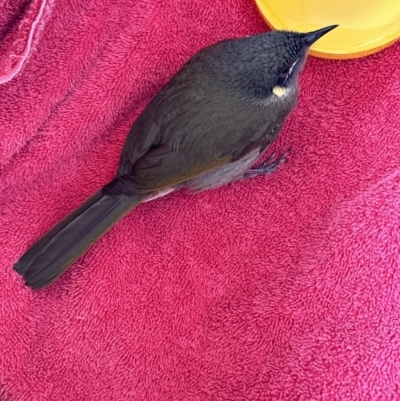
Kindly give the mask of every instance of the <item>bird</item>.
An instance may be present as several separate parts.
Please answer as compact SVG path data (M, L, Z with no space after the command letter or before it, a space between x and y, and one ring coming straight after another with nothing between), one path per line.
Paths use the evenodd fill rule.
M142 202L146 202L183 188L194 193L219 187L230 183L274 171L286 159L286 154L274 160L268 159L257 167L253 166L279 134L287 118L296 106L299 90L299 75L305 63L310 46L339 25L332 25L307 33L284 30L271 31L249 36L223 40L202 49L190 58L147 105L131 127L122 150L116 176L35 242L14 265L14 270L21 275L26 285L33 289L42 289L51 284L119 220Z

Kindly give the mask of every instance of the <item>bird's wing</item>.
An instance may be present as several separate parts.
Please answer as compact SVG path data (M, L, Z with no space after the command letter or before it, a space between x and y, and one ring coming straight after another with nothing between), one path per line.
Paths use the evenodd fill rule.
M211 75L198 74L185 74L183 68L167 85L150 103L139 117L130 132L122 153L118 175L128 177L138 192L148 192L180 184L203 173L240 158L257 148L263 150L274 140L283 123L288 111L277 109L268 105L255 103L219 85Z
M136 138L136 145L132 150L138 155L143 148L143 144L149 147L147 151L137 158L130 169L129 178L137 192L148 192L177 185L222 165L239 159L258 148L261 153L275 137L277 126L280 130L283 120L277 123L276 119L265 115L265 110L237 99L228 99L221 94L217 94L211 99L200 98L192 99L185 99L178 109L173 109L173 104L170 99L167 109L159 116L155 113L152 121L147 120L148 134L142 137Z

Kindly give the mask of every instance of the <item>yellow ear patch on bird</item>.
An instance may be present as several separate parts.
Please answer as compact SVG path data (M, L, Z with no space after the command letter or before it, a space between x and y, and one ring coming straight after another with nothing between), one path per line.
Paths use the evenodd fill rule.
M281 97L285 95L287 92L288 90L289 89L284 87L277 85L273 87L272 91L276 96Z

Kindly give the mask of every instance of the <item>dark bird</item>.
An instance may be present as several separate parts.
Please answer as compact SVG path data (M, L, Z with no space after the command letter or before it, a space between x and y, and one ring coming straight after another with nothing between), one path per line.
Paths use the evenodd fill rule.
M288 116L295 106L298 95L298 76L305 62L308 49L316 41L338 25L332 25L319 30L307 33L276 31L243 38L221 41L200 51L191 58L153 99L144 110L131 128L122 151L116 177L46 233L32 245L14 266L15 271L22 275L27 286L37 289L46 287L55 280L122 217L141 203L164 195L181 188L196 192L213 188L241 179L271 172L281 163L284 156L274 161L269 160L256 168L251 167L276 138Z

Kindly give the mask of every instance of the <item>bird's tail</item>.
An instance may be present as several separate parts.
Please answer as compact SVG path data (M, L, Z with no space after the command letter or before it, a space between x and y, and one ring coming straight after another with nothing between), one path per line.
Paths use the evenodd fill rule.
M88 199L79 207L68 215L40 238L37 242L32 245L14 266L14 270L23 276L26 285L36 289L43 288L49 285L54 281L104 234L121 218L145 199L145 195L122 196L118 198L106 195L100 190Z

